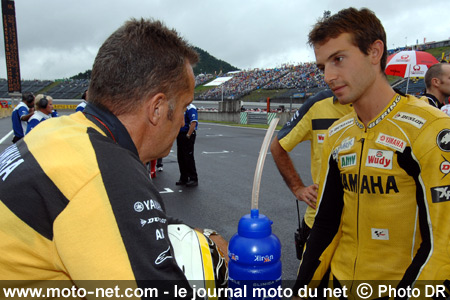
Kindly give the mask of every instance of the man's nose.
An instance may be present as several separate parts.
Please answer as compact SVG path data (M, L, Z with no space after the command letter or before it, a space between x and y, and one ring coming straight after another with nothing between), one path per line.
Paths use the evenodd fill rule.
M329 67L324 70L324 81L329 85L334 81L335 81L337 77L337 73L335 69L331 67Z

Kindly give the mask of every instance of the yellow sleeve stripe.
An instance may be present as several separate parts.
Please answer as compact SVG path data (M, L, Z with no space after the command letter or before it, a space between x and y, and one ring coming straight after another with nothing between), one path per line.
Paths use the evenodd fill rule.
M204 275L205 283L205 287L207 290L214 289L215 287L215 283L214 268L212 260L211 253L208 242L206 238L202 233L195 230L196 233L198 238L200 247L201 249L203 264ZM218 299L212 297L209 299Z

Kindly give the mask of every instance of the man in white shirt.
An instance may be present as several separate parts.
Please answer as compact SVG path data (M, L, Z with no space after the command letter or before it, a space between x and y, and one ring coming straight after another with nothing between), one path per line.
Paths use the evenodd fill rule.
M47 96L42 94L40 94L36 96L36 110L33 116L29 119L26 131L26 135L27 134L35 127L41 122L51 117L53 109L53 99L51 96Z

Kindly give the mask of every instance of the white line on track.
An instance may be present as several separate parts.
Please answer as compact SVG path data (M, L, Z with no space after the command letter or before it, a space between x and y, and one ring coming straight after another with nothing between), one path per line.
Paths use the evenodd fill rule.
M223 151L217 152L209 152L203 151L202 154L219 154L228 153L231 151L224 150Z
M164 191L161 191L158 193L162 194L167 193L173 193L174 191L169 188L164 188Z
M0 140L0 144L2 144L12 133L13 135L13 130L12 130Z
M252 127L243 126L239 126L239 124L232 125L216 123L209 123L208 121L204 121L200 120L199 122L199 126L202 125L207 125L218 126L236 128L245 129L262 130L266 131L268 129L264 128ZM209 128L203 128L202 126L201 130L206 129L211 129ZM275 132L278 132L280 130L275 130Z

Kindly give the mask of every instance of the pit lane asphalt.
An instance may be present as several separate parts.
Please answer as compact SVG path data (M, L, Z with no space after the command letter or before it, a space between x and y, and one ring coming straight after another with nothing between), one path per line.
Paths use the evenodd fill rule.
M163 197L168 214L180 219L193 226L198 227L215 229L228 240L236 233L239 220L243 215L250 213L253 181L257 161L266 130L262 129L248 128L201 122L200 120L195 147L195 156L200 186L191 188L176 186L175 182L179 179L179 172L176 155L176 141L173 146L171 153L163 160L164 168L163 172L158 172L153 181ZM259 211L273 220L272 231L280 239L282 246L282 255L283 281L295 279L299 262L295 256L294 233L298 226L296 205L294 198L282 179L274 163L269 149L265 162L261 179L259 198ZM291 157L306 184L311 184L310 167L310 145L308 141L297 146L291 153ZM0 122L0 140L11 131L11 118L2 118ZM11 135L0 144L0 152L13 143ZM306 207L305 203L300 203L300 217L304 214Z

